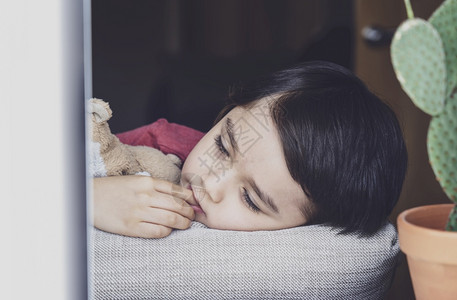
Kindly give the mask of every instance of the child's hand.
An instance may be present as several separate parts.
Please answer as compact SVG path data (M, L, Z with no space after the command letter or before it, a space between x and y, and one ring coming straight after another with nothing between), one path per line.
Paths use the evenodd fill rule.
M169 235L173 229L187 229L190 225L195 216L194 211L186 201L193 196L191 191L169 182L146 176L115 176L111 177L94 178L94 226L102 230L128 236L148 238L161 238Z

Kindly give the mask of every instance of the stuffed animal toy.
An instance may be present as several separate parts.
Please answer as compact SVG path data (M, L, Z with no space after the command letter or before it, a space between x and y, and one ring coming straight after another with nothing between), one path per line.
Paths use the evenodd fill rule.
M181 162L179 158L172 154L165 154L158 150L147 146L134 146L123 144L111 131L107 122L113 115L108 103L100 99L93 98L89 100L87 110L90 115L91 137L89 148L89 173L94 177L98 177L120 175L146 175L176 183L180 180L181 169L180 171Z

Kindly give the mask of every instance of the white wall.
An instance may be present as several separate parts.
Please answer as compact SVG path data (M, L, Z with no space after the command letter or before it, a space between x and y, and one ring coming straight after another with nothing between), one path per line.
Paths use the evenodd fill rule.
M85 181L84 177L83 74L82 13L83 1L37 0L0 1L0 218L1 237L0 270L1 277L0 299L86 299L85 267L86 261L85 242Z

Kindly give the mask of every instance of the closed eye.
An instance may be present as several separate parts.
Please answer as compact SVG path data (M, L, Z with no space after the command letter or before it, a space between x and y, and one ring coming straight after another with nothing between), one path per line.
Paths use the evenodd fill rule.
M260 210L254 203L251 199L251 198L246 188L243 188L243 194L242 196L243 200L248 207L250 209L254 212L256 213L260 212Z
M229 157L230 157L230 154L224 145L223 145L222 141L222 137L219 133L215 138L214 137L215 143L221 154L222 153L224 156Z

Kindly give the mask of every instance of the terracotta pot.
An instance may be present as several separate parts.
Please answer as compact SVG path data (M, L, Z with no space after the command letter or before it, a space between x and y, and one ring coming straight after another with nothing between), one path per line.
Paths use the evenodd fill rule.
M432 205L413 208L405 211L400 214L397 219L399 235L400 248L406 254L416 299L457 299L457 232L448 232L444 230L446 222L453 204L442 204L438 205Z

